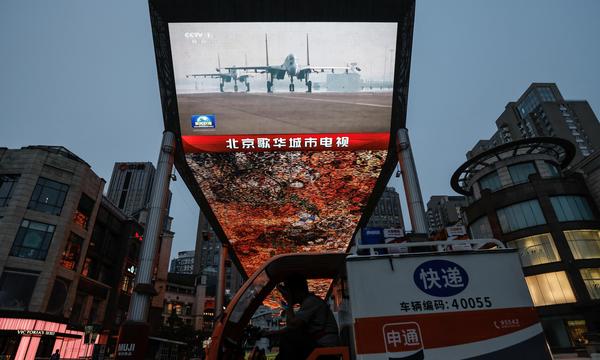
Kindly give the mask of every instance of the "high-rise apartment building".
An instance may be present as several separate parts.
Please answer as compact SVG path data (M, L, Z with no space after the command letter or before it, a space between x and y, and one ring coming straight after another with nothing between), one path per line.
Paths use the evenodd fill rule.
M529 87L517 101L508 103L504 111L496 121L497 131L489 140L482 140L466 155L470 158L486 150L502 144L521 139L537 137L558 137L566 139L576 145L575 163L590 155L594 151L600 148L600 125L588 102L584 100L565 100L555 83L533 83Z
M400 199L399 195L393 187L386 187L381 197L368 222L367 227L374 228L404 228Z
M193 274L194 267L195 251L191 250L187 251L182 251L178 252L177 257L171 260L170 272L178 274Z
M114 166L107 194L108 199L125 214L137 220L145 229L148 216L148 210L156 168L151 162L117 162ZM153 276L153 283L158 293L153 297L148 317L151 324L160 324L167 280L171 248L174 234L171 230L172 219L169 214L171 195L169 191L162 227L162 232L159 239L157 264Z
M120 209L128 215L132 215L147 207L150 199L150 194L154 175L156 171L154 165L150 162L116 162L114 166L108 190L107 197Z
M221 243L213 229L208 222L208 218L200 211L199 218L194 262L193 265L193 273L198 275L203 273L208 274L215 274L218 268L221 249ZM228 259L226 262L226 288L233 294L238 290L242 283L242 277L233 262Z
M430 233L434 233L440 231L446 227L454 225L462 220L462 211L461 209L467 205L467 199L463 196L436 195L431 197L427 204L427 214L428 226Z

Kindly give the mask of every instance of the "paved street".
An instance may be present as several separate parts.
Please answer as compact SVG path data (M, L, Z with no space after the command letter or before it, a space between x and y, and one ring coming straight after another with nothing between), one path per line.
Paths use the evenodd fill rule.
M392 103L391 92L380 92L376 93L362 92L360 93L276 93L272 94L260 93L219 93L178 95L178 101L183 135L201 134L205 135L290 133L385 132L389 131ZM190 119L193 114L216 114L216 130L191 130Z

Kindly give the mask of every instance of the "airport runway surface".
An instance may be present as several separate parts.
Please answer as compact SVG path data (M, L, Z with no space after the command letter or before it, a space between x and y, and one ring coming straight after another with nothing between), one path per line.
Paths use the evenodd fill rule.
M338 133L389 132L392 106L392 92L331 93L327 92L305 93L294 93L282 92L269 94L265 93L211 93L178 95L178 105L180 113L182 135L268 134ZM191 116L198 114L216 114L216 130L197 130L191 128Z

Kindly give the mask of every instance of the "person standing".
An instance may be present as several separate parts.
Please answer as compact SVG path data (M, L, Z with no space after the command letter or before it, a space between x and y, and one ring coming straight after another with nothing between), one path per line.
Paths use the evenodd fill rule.
M56 349L54 353L51 355L50 360L60 360L60 354L59 349Z

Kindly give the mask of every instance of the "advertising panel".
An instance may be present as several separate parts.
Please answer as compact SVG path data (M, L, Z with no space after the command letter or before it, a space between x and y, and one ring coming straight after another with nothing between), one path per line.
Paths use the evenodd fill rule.
M181 136L186 163L246 273L250 274L272 256L284 253L346 250L387 158L392 126L392 104L397 22L274 23L169 23L169 32Z
M507 358L532 359L550 359L541 326L525 283L517 252L501 250L447 255L415 256L381 256L377 258L364 259L349 257L347 263L349 289L358 359L503 359Z

